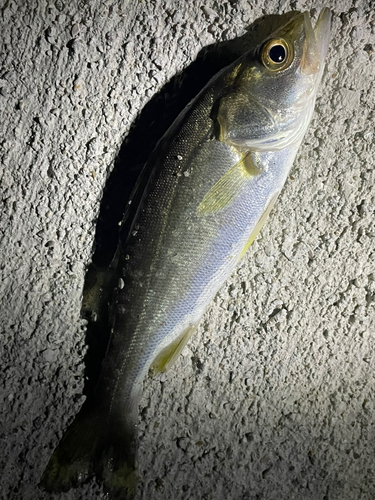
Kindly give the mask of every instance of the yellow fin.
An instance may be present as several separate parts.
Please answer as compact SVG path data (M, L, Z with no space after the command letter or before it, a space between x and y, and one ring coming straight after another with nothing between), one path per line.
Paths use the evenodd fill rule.
M210 214L215 213L231 203L243 186L249 179L249 178L259 174L261 171L256 165L252 157L251 153L247 153L235 165L226 172L206 194L197 209L198 214Z
M175 361L189 340L196 329L196 325L192 325L182 332L178 338L162 350L153 362L150 368L151 371L154 375L159 373L168 371Z
M268 216L272 209L277 198L280 192L276 192L272 197L263 213L258 221L246 243L241 253L240 252L239 260L243 257L246 252L257 236L259 232L263 226Z

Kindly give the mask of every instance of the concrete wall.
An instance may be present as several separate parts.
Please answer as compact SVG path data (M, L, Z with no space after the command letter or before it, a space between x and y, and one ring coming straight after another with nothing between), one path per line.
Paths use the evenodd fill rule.
M313 120L284 190L268 222L242 262L238 272L223 286L202 321L197 333L169 373L146 381L140 408L139 486L137 500L320 499L334 500L369 499L375 498L374 346L375 253L374 84L375 11L373 1L328 1L334 12L333 37ZM52 498L36 486L54 447L81 405L98 369L101 341L86 333L86 322L79 316L85 271L91 260L98 216L97 263L108 262L116 238L117 224L136 173L165 129L192 96L216 70L280 22L273 17L259 18L296 9L318 11L326 3L298 1L129 1L111 0L39 1L3 0L0 10L0 189L1 193L0 324L1 333L0 434L1 483L0 498L23 500ZM62 500L105 498L100 486L94 482L56 497ZM112 170L105 201L100 205L105 184Z

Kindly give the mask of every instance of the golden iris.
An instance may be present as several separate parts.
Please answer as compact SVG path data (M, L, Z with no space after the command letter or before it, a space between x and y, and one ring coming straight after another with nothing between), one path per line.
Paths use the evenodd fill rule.
M285 40L281 39L276 39L268 40L263 46L261 50L261 58L263 65L271 71L279 71L289 67L293 59L293 48Z

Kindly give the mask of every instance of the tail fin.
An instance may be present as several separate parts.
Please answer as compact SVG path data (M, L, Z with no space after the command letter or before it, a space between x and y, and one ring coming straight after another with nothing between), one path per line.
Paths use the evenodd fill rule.
M114 500L130 500L135 496L136 490L136 465L135 461L136 451L136 442L134 435L130 436L122 435L120 439L116 432L111 432L107 439L106 447L103 450L97 465L96 473L102 480L105 488L110 494L110 498Z
M88 410L85 404L82 409L66 432L53 454L42 476L39 487L51 492L65 491L84 482L91 476L96 474L98 479L102 479L105 489L109 491L114 499L129 500L133 498L136 488L135 443L134 435L122 434L121 429L115 426L111 427L106 418L102 418L98 412Z
M72 487L76 486L83 482L94 473L93 459L102 438L99 419L87 410L87 405L84 405L64 435L49 461L41 479L40 486L48 491L66 491Z

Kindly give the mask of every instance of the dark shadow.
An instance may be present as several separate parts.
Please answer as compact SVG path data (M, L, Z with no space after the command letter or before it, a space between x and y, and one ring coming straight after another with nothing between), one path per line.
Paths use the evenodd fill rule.
M84 392L87 395L91 394L97 382L109 337L108 326L108 314L106 305L110 298L103 295L104 307L98 317L93 317L85 301L85 295L95 281L98 270L108 267L115 252L119 236L119 223L122 219L132 191L141 170L159 140L173 123L179 114L217 72L234 61L248 50L260 43L275 30L296 14L296 11L281 15L264 16L253 23L247 30L246 34L233 40L222 42L208 46L201 50L196 59L183 71L172 78L145 106L133 124L122 146L105 188L96 227L95 248L91 264L86 274L84 298L82 310L83 315L89 320L86 340L88 349L85 360L85 370L86 382ZM111 289L111 281L107 286Z

